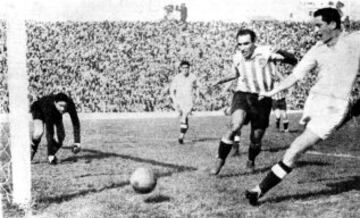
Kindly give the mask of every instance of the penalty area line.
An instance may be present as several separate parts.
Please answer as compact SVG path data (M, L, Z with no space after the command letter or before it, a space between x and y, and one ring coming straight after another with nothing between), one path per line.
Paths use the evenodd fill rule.
M315 151L309 151L307 152L306 153L306 154L317 155L332 157L347 158L360 160L360 156L356 156L348 154L336 153L327 153Z
M307 151L306 154L321 156L334 157L340 158L344 158L355 159L360 160L360 156L350 155L352 154L334 153L327 153L316 151ZM177 138L172 138L174 139L168 138L164 138L158 137L160 138L154 137L156 138L146 137L138 137L140 138L130 136L127 138L131 139L135 139L141 141L147 140L149 141L153 141L172 142L176 142L177 140ZM191 141L190 138L189 140Z

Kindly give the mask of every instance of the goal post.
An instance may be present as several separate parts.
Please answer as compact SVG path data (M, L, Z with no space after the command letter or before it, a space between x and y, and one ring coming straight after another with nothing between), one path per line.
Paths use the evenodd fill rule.
M23 208L29 208L31 200L31 172L30 149L29 107L28 90L28 77L26 69L26 53L27 49L26 44L26 31L24 15L20 1L14 1L6 10L6 31L7 61L8 70L7 75L9 98L9 112L8 116L9 124L9 135L10 147L11 165L12 203L16 204Z
M14 203L19 204L29 204L31 197L30 191L31 177L30 155L29 116L28 82L28 80L26 69L26 46L25 21L22 19L15 18L7 21L7 38L8 60L8 78L9 100L9 119L11 151L12 167L13 199Z

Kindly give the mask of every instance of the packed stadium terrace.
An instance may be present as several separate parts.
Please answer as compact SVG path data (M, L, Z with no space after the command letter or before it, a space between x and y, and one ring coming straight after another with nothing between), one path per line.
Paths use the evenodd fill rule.
M196 111L207 111L218 110L229 104L231 100L222 87L214 88L209 85L228 73L231 65L235 42L235 34L240 27L246 27L254 29L258 35L258 44L268 44L291 51L300 59L304 54L315 42L310 24L301 22L257 21L249 23L201 22L191 22L187 24L165 20L160 22L107 22L27 22L27 67L30 85L29 96L31 102L42 96L56 92L64 92L71 95L75 101L79 112L129 112L152 111L171 111L171 103L168 92L169 83L177 71L177 65L181 59L188 59L193 65L193 72L197 75L200 86L200 91L207 97L198 99L196 103ZM0 99L1 105L0 112L8 112L8 97L6 81L7 68L6 63L6 26L3 21L0 25ZM291 109L297 109L302 108L307 93L316 75L316 71L307 77L290 90L288 104ZM360 29L360 22L352 25L352 29ZM290 69L280 66L281 70L285 73L289 73Z

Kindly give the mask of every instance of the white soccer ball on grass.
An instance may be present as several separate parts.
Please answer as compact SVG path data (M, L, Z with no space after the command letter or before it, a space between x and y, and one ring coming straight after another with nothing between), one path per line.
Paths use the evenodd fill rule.
M156 186L157 182L157 180L156 176L152 170L151 168L139 167L141 168L138 168L131 174L130 179L130 183L135 192L143 194L146 194L152 192Z

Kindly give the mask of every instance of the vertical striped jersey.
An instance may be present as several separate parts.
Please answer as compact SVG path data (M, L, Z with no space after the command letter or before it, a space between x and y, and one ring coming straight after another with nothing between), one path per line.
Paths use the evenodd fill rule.
M288 90L284 90L280 92L279 92L272 96L272 99L275 100L285 99L288 92ZM280 82L275 82L274 85L275 88L279 83Z
M268 46L257 46L254 51L252 57L248 60L245 59L241 53L242 52L237 52L234 56L233 62L235 69L239 74L236 91L240 91L244 92L255 93L263 92L272 90L274 86L274 81L276 74L276 68L275 63L270 60L271 53L271 48Z

